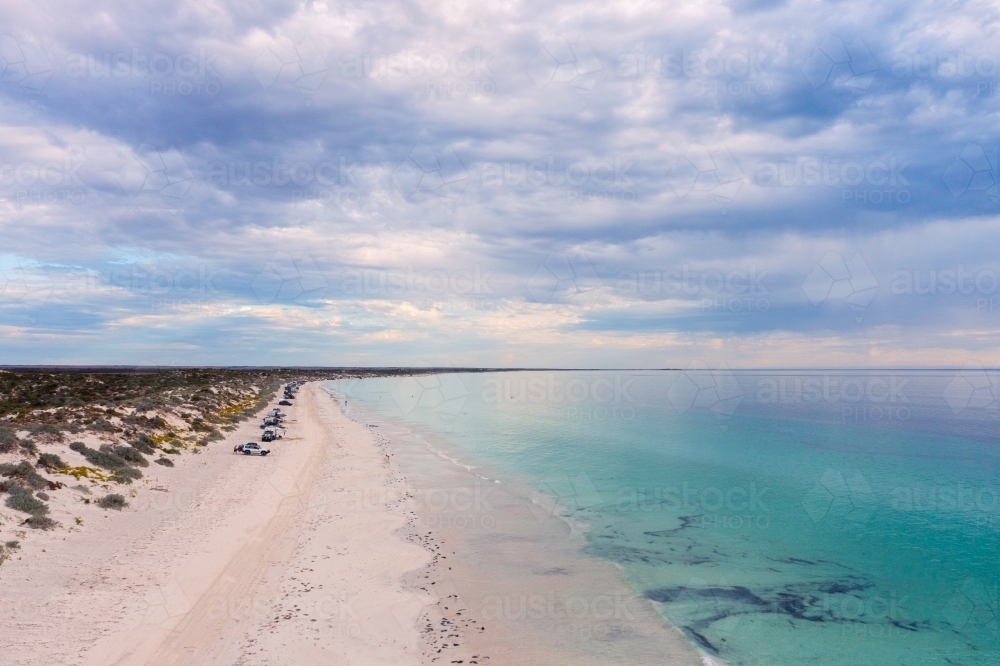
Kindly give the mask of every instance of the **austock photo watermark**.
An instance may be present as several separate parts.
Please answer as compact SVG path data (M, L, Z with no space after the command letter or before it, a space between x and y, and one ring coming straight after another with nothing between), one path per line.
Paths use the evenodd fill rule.
M701 311L732 313L766 312L771 309L770 293L764 282L769 273L754 266L744 269L735 269L724 271L713 269L694 269L688 263L676 268L671 269L627 270L618 272L615 282L616 293L627 298L643 298L647 299L678 298L698 301Z
M840 198L843 204L908 204L912 198L911 184L904 172L912 163L896 156L888 156L865 161L851 160L833 156L796 158L792 160L766 161L758 163L755 168L754 181L757 186L764 188L831 188L840 190Z
M889 421L906 421L912 417L912 403L907 394L910 378L891 374L868 377L856 377L833 373L810 376L790 376L764 377L757 380L753 395L758 405L820 405L833 407L839 411L842 420L855 422L866 421L884 422Z
M567 204L616 203L633 203L637 195L630 171L636 163L621 154L602 159L583 159L569 160L552 155L522 160L487 161L467 166L451 147L434 147L417 143L393 173L393 182L404 198L414 203L430 200L457 201L471 183L482 194L505 192L527 193L552 191L564 197Z
M944 389L943 398L955 416L964 418L1000 420L1000 367L986 368L976 363L967 362L964 367L953 376Z
M735 530L759 530L771 528L772 516L768 495L771 489L751 481L743 485L724 487L700 485L685 481L678 485L657 487L622 487L617 489L611 503L613 510L622 513L660 513L673 515L678 521L678 526L662 530L662 535L668 535L690 527Z
M53 63L46 51L33 36L25 35L11 36L13 35L0 35L0 72L3 82L17 85L23 90L37 93L44 88L55 71Z
M668 51L660 51L643 47L617 56L614 71L616 77L623 80L634 80L646 78L676 80L682 82L692 82L700 95L725 95L735 97L757 96L763 97L773 93L772 85L765 76L770 59L768 54L755 48L735 49L710 52L685 48Z
M745 392L734 374L724 362L714 368L700 361L692 361L686 369L678 374L667 390L667 403L680 414L704 412L712 412L721 423L733 415L739 407L745 396Z
M412 299L426 306L453 311L495 311L498 305L494 282L494 271L477 265L469 268L451 269L420 269L410 266L403 269L360 269L350 271L340 279L340 292L349 297L380 298L394 298L401 297Z
M266 191L270 189L280 191L288 196L292 202L316 202L324 204L357 204L361 199L358 179L359 164L344 155L332 160L307 161L274 156L269 159L259 159L251 161L211 161L206 166L206 181L214 187L235 191L242 189Z
M468 295L489 296L494 295L493 272L477 265L470 268L425 270L409 266L404 269L361 269L349 272L341 279L340 286L343 293L350 296L398 296L408 294L440 296L451 294L462 296Z
M864 526L878 511L900 514L921 514L942 524L957 521L965 522L980 530L995 533L1000 531L1000 487L987 483L964 482L931 484L915 480L909 485L873 486L869 479L858 469L844 470L826 469L804 497L801 504L814 525L821 527L837 526L847 528Z
M345 80L369 79L386 82L412 80L420 81L427 98L444 99L492 96L496 91L492 61L495 56L480 46L456 53L347 53L339 56L336 63L340 77Z
M948 84L956 84L980 97L991 96L997 93L997 79L1000 74L1000 56L992 54L975 54L963 52L908 52L900 51L892 55L888 71L895 78L907 81L933 82L937 81Z
M485 404L506 405L525 404L553 406L561 411L570 419L593 421L633 420L636 416L635 401L632 392L636 379L628 374L615 372L612 376L591 376L572 373L533 373L529 376L521 375L500 375L485 379L481 386L480 400Z
M57 160L14 160L0 155L0 192L5 193L6 200L18 206L31 206L57 204L83 205L87 200L90 189L81 179L81 171L85 164L81 157L72 153Z
M36 307L46 303L62 303L76 301L87 296L100 292L103 286L101 276L94 270L78 267L52 266L27 257L0 254L0 293L7 302L16 302Z
M150 309L156 311L189 311L193 309L210 307L222 293L217 281L220 277L220 270L205 264L190 266L180 266L138 262L110 266L102 272L102 282L111 288L125 290L148 301Z
M567 161L551 155L542 158L518 161L486 162L481 165L481 185L484 189L507 188L518 190L538 190L550 188L565 190L567 204L604 202L629 203L636 201L634 182L628 173L636 164L621 154L604 159L580 160Z
M954 297L978 313L988 314L1000 312L1000 298L996 295L1000 287L1000 270L989 268L972 268L961 265L934 269L897 270L892 273L889 292L895 296L939 296Z
M417 409L432 413L441 419L451 419L461 413L470 395L464 380L458 374L446 373L445 374L408 377L401 378L393 382L391 393L394 402L403 414L408 414Z
M220 91L220 76L214 65L220 54L201 49L193 52L183 52L174 54L162 52L152 53L134 47L127 51L96 53L74 53L66 56L64 66L66 77L74 79L117 80L134 80L148 86L151 94L169 96L217 95Z
M492 96L495 92L495 82L492 62L495 56L482 47L471 47L453 52L398 52L362 51L334 53L323 40L317 41L307 35L293 35L278 34L268 47L258 54L251 67L253 75L263 89L277 91L292 89L304 95L314 95L331 76L341 82L368 81L384 85L416 83L422 96L435 99L448 99Z
M507 624L543 622L555 630L577 639L609 639L626 636L637 633L634 624L640 616L639 601L631 595L624 593L609 595L568 595L550 592L543 594L505 595L484 595L472 609L485 620L493 620Z
M343 506L349 511L378 513L384 511L386 506L409 501L420 513L422 524L427 527L479 531L492 531L495 527L494 509L490 497L496 489L496 485L487 481L478 481L474 484L448 487L414 488L401 488L386 486L352 490L344 493Z
M979 97L993 96L997 91L997 79L1000 74L1000 57L990 53L978 53L963 49L948 51L920 50L901 50L877 56L874 42L857 35L842 35L828 34L820 42L802 64L801 70L812 87L818 91L825 88L847 90L857 95L868 93L877 78L908 85L917 83L936 84L959 89Z
M895 511L905 513L925 513L938 519L942 513L970 521L978 528L992 532L1000 532L1000 486L979 484L968 482L952 484L923 484L915 481L911 486L895 486L888 492L886 501L889 508Z

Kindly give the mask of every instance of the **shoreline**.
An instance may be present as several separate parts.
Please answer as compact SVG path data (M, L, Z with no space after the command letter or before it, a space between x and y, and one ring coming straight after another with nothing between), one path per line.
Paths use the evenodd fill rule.
M143 480L123 512L95 512L75 533L48 533L0 568L0 608L9 622L0 643L9 664L57 663L84 666L151 664L386 664L660 664L702 666L712 663L627 584L624 573L612 563L584 554L582 532L545 497L498 482L412 432L353 405L347 413L324 381L305 383L289 413L288 432L267 458L232 456L232 444L260 437L253 417L197 455L179 457L166 489L153 478Z
M378 437L392 454L392 462L406 478L413 512L407 537L435 551L436 557L425 567L406 576L407 583L418 592L436 591L439 600L426 608L421 623L429 642L426 656L429 663L562 664L669 664L673 666L723 666L700 651L629 585L623 571L613 563L583 553L585 528L560 515L559 507L546 496L496 480L488 471L452 457L440 443L427 441L430 432L419 433L352 402L349 418L377 426Z

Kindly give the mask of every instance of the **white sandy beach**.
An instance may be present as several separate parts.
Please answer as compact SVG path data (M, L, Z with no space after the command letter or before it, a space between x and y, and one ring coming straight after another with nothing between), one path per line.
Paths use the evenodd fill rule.
M258 419L251 419L225 440L177 457L175 469L151 465L122 512L100 510L77 490L52 511L63 527L49 532L32 532L17 555L0 566L0 650L7 664L128 665L208 664L252 666L451 664L660 664L696 666L706 663L678 632L666 628L648 603L630 590L612 564L581 555L581 536L568 534L566 522L498 486L481 487L481 478L417 445L404 445L410 435L384 422L381 428L350 418L319 383L306 384L288 413L287 432L266 458L233 455L233 444L259 439ZM444 496L456 501L436 507Z
M233 444L260 438L256 419L244 424L224 442L213 443L198 455L179 456L175 469L151 470L123 513L107 512L88 505L72 509L84 519L81 527L32 535L15 557L0 566L0 601L5 628L0 634L0 650L7 664L367 664L419 664L421 639L416 625L422 608L433 600L404 591L400 577L432 559L425 549L395 534L405 522L405 507L395 499L404 493L369 492L394 484L385 457L367 427L349 420L317 384L306 385L291 409L287 436L271 445L273 453L265 458L232 455Z

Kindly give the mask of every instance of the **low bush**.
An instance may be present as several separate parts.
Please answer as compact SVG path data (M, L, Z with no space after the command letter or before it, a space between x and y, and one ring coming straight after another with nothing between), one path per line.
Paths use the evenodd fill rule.
M122 495L113 493L105 496L98 500L97 504L101 507L105 509L121 510L129 504Z
M5 426L0 426L0 453L10 453L16 451L19 446L20 441L15 432L12 428Z
M33 496L30 491L16 484L9 484L9 494L5 503L9 508L36 516L42 516L48 513L49 509L47 505L42 501Z
M70 443L70 448L84 456L92 464L110 470L113 474L112 479L119 483L130 483L135 479L142 478L142 473L131 465L129 461L115 453L112 448L106 445L99 450L91 449L81 442Z
M133 480L136 480L142 478L142 473L137 468L130 466L129 466L113 470L112 477L113 481L120 484L131 484Z
M105 445L100 450L107 453L111 453L118 456L129 463L135 465L142 467L148 467L149 463L139 450L131 446L121 445L112 447Z
M50 487L50 482L36 472L32 466L25 460L15 465L13 464L0 464L0 476L10 478L32 489L37 490Z
M67 467L66 463L56 454L48 453L44 453L39 456L36 466L51 470L58 470Z
M106 419L98 418L88 427L92 430L95 430L101 432L115 432L118 430L116 426Z
M22 524L34 529L48 530L55 527L59 524L52 519L46 516L32 516L22 522Z
M48 441L53 441L60 442L64 441L63 431L68 429L68 424L40 423L30 423L23 426L30 432L32 437Z
M153 462L168 467L173 467L174 465L173 461L165 457L160 457Z
M39 491L35 493L35 496L40 499L46 501L50 500L50 496L46 493L43 491Z
M154 454L155 452L151 438L146 434L141 434L137 440L132 443L132 447L138 451L145 454L150 455Z

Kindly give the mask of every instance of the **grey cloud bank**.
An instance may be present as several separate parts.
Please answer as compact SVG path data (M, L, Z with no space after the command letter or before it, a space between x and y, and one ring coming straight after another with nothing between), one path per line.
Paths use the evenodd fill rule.
M296 3L147 6L136 12L114 5L84 9L47 2L5 9L0 52L0 216L5 242L0 254L0 329L7 363L72 362L379 364L421 362L462 365L683 367L704 359L712 365L996 365L1000 312L997 201L997 13L989 4L891 3L887 5L786 3L637 7L625 2L528 6Z

